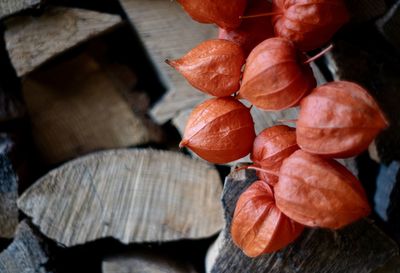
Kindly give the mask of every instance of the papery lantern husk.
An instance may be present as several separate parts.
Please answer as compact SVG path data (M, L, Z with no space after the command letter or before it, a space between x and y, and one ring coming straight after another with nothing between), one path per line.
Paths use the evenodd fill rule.
M263 110L274 111L287 109L298 104L301 99L316 86L316 81L309 65L304 63L305 57L297 51L293 43L286 39L280 38L270 38L258 45L250 54L247 60L239 93L240 98L246 99L259 108Z
M177 60L167 61L167 63L173 67L185 77L191 85L203 92L214 96L221 97L228 96L239 90L242 71L242 67L245 62L245 57L242 48L237 44L230 41L219 39L204 41L193 49L183 57Z
M255 138L251 155L251 159L254 163L254 166L270 171L278 174L283 161L299 148L296 141L296 133L295 129L284 125L277 125L264 130ZM275 185L278 181L278 176L269 173L257 171L257 176L261 179L273 185Z
M239 26L241 22L240 18L243 14L245 10L247 4L247 0L237 0L233 1L229 0L178 0L178 1L189 15L195 20L201 23L213 23L224 29L233 29Z
M295 240L303 232L304 226L290 219L286 216L276 207L272 188L264 181L255 181L238 199L232 222L231 231L233 241L248 257L256 257L262 254L275 252L285 247Z
M277 36L286 38L294 42L300 51L309 51L324 46L333 36L349 19L349 15L343 0L273 0L273 12L280 14L273 16L274 29Z
M300 111L297 123L297 128L296 132L298 145L304 150L308 152L325 156L330 157L342 158L355 156L367 149L369 145L381 130L387 127L388 124L378 105L365 89L355 83L343 81L338 81L325 84L314 89L311 94L301 101Z
M246 57L257 45L266 39L274 36L274 30L272 24L271 17L259 17L253 18L244 19L239 27L234 29L228 30L221 28L219 30L219 39L224 39L229 40L238 44L243 48ZM245 15L252 15L264 13L271 12L273 6L268 1L264 0L250 0L244 14Z
M286 159L283 163L280 170L279 182L274 187L276 203L278 208L286 215L297 222L307 226L336 229L340 228L368 215L370 211L366 195L360 183L355 176L350 173L346 168L334 160L310 154L299 149Z
M190 116L186 126L183 139L180 144L180 147L186 147L190 149L203 159L213 163L222 164L237 160L247 155L251 152L253 142L255 137L254 124L249 108L245 107L241 102L231 97L217 98L207 100L195 108Z

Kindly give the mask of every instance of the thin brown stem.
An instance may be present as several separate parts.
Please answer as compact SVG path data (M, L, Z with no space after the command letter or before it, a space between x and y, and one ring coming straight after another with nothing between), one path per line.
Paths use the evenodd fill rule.
M267 170L260 168L252 166L249 166L248 169L251 169L262 172L273 175L278 176L279 176L279 174L275 172L268 170Z
M264 13L252 15L239 16L240 19L246 19L262 17L278 15L282 14L282 12L267 12L269 13Z
M318 59L324 55L328 52L332 50L333 46L332 44L326 48L316 55L310 58L303 63L305 64L309 64L314 61Z

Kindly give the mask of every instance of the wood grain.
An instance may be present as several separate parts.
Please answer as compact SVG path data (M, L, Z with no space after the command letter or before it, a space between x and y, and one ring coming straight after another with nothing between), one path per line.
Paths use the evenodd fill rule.
M45 161L52 164L61 162L95 150L124 147L143 144L159 140L158 132L154 134L146 125L141 118L134 114L117 87L100 65L87 55L81 55L54 67L50 67L31 74L23 81L23 93L32 122L33 135L37 146Z
M102 272L105 273L197 273L190 265L167 258L158 254L154 254L150 252L145 252L134 252L127 254L122 255L118 255L111 257L105 259L102 264Z
M6 152L2 149L0 152L0 238L13 238L15 232L18 225L18 219L19 215L17 206L18 190L17 178ZM1 143L2 148L4 143Z
M118 25L122 21L119 16L79 9L58 7L49 9L39 17L25 16L20 16L12 18L6 22L5 40L7 49L12 63L16 71L18 76L22 76L30 72L52 58L69 49L77 45Z
M12 14L39 4L41 3L41 0L1 0L0 3L0 19Z
M167 88L167 92L163 98L155 105L151 112L153 119L159 123L164 123L175 116L179 111L191 108L203 100L207 96L190 86L182 76L164 62L167 59L175 59L179 58L201 42L208 39L217 38L216 28L210 25L206 25L195 22L187 15L176 1L154 0L150 1L146 0L120 0L121 4L138 33L147 50L152 61L159 73Z
M26 214L33 218L33 223L37 225L45 235L67 246L71 246L111 236L124 243L161 242L182 239L194 239L208 237L222 229L224 224L221 205L219 201L222 189L218 173L214 167L179 153L141 149L115 150L97 153L72 161L52 171L38 181L22 195L18 201L19 208Z
M307 229L297 241L279 252L264 255L257 258L248 258L233 243L229 232L235 206L240 194L256 180L255 172L244 170L238 172L234 172L226 178L223 196L223 202L227 224L224 233L223 241L214 264L210 271L214 273L264 272L275 273L290 273L294 272L311 273L320 272L329 273L350 272L365 273L380 269L393 259L399 259L398 246L370 221L366 219L360 221L338 231L334 231L323 229ZM399 272L392 269L385 272Z
M27 221L22 221L18 227L15 239L7 249L0 253L0 272L5 273L51 273L46 268L46 264L49 260L48 256L45 250L45 247L42 240L31 228Z

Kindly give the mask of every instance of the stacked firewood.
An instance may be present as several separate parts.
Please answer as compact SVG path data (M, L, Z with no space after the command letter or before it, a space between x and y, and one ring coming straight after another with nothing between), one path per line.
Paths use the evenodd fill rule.
M256 180L255 173L249 170L235 171L226 177L224 188L222 178L229 173L230 167L249 160L244 158L227 166L212 165L177 147L187 119L194 106L207 99L207 95L198 92L164 63L164 59L176 59L204 40L217 37L217 28L208 25L194 24L176 2L163 0L2 0L0 4L1 33L3 38L0 44L0 173L0 272L10 273L31 272L102 272L106 273L141 272L396 272L400 266L398 246L400 239L399 118L397 107L400 103L399 88L400 56L397 51L400 46L400 1L368 0L347 0L352 16L352 22L335 37L334 48L324 59L312 64L314 74L320 84L332 79L357 81L369 88L390 119L391 127L372 144L369 151L358 158L342 161L363 182L375 211L373 215L339 231L309 229L294 243L281 251L254 259L246 257L231 241L230 228L234 208L240 194ZM279 112L264 112L252 107L257 134L265 128L297 117L298 109L294 108Z

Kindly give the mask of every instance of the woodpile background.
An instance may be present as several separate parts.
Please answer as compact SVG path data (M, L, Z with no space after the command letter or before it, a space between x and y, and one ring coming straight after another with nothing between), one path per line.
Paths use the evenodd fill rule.
M99 273L156 272L230 273L253 272L354 272L389 273L400 272L399 244L400 240L400 106L400 0L346 0L352 15L352 21L335 36L333 50L312 66L319 83L329 80L347 79L358 82L367 87L383 108L392 125L370 147L369 151L356 158L342 162L362 181L374 210L371 216L339 231L309 229L293 244L279 252L250 260L232 243L229 233L232 215L238 196L256 179L252 171L229 172L231 167L249 160L245 158L226 166L210 165L186 150L179 151L178 144L187 119L193 107L208 97L186 84L181 76L166 65L163 60L178 58L203 40L216 37L216 27L193 22L175 1L163 0L0 0L0 272L9 273L34 272L46 273L89 272ZM268 113L252 108L257 133L283 119L296 119L298 110L294 108L281 112Z

